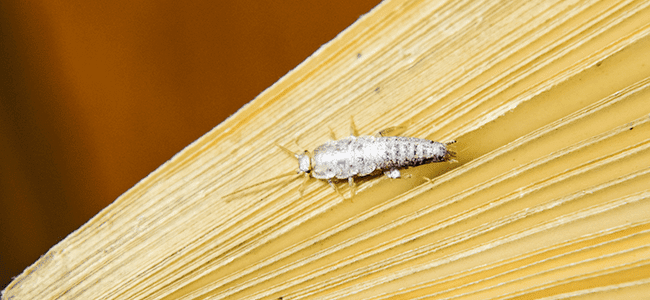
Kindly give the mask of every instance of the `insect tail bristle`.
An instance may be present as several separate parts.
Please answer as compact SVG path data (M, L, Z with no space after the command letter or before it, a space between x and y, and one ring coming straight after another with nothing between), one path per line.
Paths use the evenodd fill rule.
M447 161L455 158L456 156L456 152L448 150L447 150L445 154L445 161Z
M452 151L447 148L446 151L444 160L447 161L454 162L458 162L455 160L456 154L456 152ZM453 141L446 142L445 145L448 146L457 142L456 140L451 140Z

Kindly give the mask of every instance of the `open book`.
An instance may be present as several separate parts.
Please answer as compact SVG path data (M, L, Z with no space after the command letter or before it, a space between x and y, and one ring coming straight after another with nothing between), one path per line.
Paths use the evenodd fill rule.
M413 299L566 298L576 296L629 299L650 295L650 1L404 1L386 0L247 105L170 160L57 245L12 282L3 293L3 299ZM252 185L299 168L296 160L275 145L297 152L313 149L329 140L329 127L339 138L347 135L352 116L360 133L369 135L390 126L405 126L403 135L445 142L456 140L450 147L456 154L455 161L403 169L401 179L372 176L357 178L355 196L343 198L324 180L311 179L300 194L301 181L288 177ZM342 194L351 195L346 181L336 183Z

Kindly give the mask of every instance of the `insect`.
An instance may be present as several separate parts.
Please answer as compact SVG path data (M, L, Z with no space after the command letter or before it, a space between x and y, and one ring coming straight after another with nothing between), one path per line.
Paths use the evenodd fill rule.
M302 153L295 153L277 144L280 149L294 156L298 161L298 168L297 173L303 175L305 179L299 190L302 196L306 184L311 177L318 179L325 180L342 196L334 181L347 179L352 195L355 195L356 185L353 178L374 174L382 171L387 177L392 179L401 177L400 169L436 162L444 162L452 160L455 154L446 147L456 141L442 143L420 138L397 136L387 136L391 131L395 131L397 127L382 130L373 136L359 136L353 122L351 122L351 135L345 138L337 140L330 128L331 140L314 149L313 154L306 150ZM250 188L292 174L284 174L231 193L228 196Z

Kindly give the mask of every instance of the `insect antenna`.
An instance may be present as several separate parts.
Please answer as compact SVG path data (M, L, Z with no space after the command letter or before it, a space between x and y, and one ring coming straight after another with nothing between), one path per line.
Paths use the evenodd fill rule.
M250 189L266 183L290 176L294 176L297 174L294 172L289 172L291 173L287 173L277 176L268 179L254 184L234 191L222 197L224 199L240 193ZM297 177L293 178L284 185L289 185L292 181L300 177L296 176Z
M221 198L227 198L260 185L288 176L294 175L297 173L292 172L274 177L254 184L237 190L226 195ZM302 169L300 164L297 174L304 174L304 178L303 183L299 186L299 192L301 197L303 196L305 188L310 178L309 171ZM301 161L301 157L305 157L309 153L306 151L302 154L295 153L288 149L276 143L275 145L283 151ZM287 182L285 186L289 184L300 176L296 176L296 177ZM309 166L306 167L309 168Z
M286 148L276 143L275 145L283 151L289 155L294 157L297 158L298 158L298 154L297 154Z

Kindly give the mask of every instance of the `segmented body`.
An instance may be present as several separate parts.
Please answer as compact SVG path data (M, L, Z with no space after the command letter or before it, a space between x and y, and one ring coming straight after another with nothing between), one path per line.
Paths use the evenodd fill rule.
M298 173L303 174L305 179L299 190L302 195L306 184L310 177L326 180L337 192L343 196L334 183L333 179L347 179L351 189L351 194L355 195L355 186L354 177L368 175L381 169L389 178L401 178L400 169L436 162L450 161L455 153L448 150L447 145L456 142L441 143L425 139L397 136L384 136L395 128L390 128L381 131L374 136L358 136L353 121L351 127L351 136L338 140L334 139L319 146L313 151L313 156L307 151L294 154L290 150L278 145L277 146L284 151L295 156L298 160ZM224 197L233 195L248 189L293 174L284 174L236 191Z
M399 169L435 162L441 162L449 160L453 153L448 150L445 144L429 140L410 137L392 136L387 137L381 136L351 136L346 138L327 142L315 149L311 158L311 170L306 170L301 167L302 171L311 172L312 177L320 179L346 179L356 176L364 176L379 170L383 170L389 178L400 178Z

